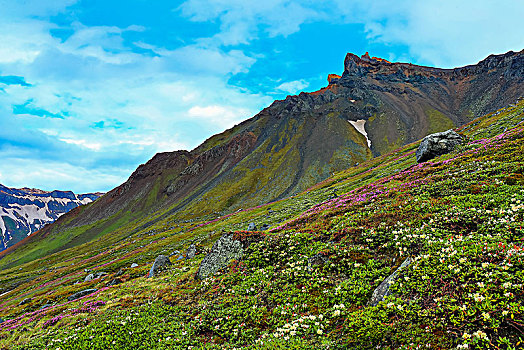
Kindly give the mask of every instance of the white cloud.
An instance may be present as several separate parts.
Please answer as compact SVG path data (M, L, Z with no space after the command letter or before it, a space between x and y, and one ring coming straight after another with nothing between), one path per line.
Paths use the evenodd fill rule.
M88 141L84 139L74 139L60 138L59 140L69 144L72 144L80 146L96 151L100 151L100 150L102 146L100 143L95 143Z
M4 174L1 178L2 183L11 187L23 187L35 185L35 179L39 179L40 189L49 190L68 190L75 189L76 192L90 192L95 190L106 191L110 190L113 186L108 184L120 183L122 178L127 178L130 174L127 169L120 169L116 167L103 169L96 169L73 166L66 162L42 160L36 159L31 159L31 167L27 167L27 158L7 158L3 167ZM78 183L81 178L81 187Z
M409 59L449 68L475 63L493 53L502 53L512 50L521 50L524 46L524 27L516 24L521 22L524 11L524 2L511 0L491 1L466 0L462 1L443 0L411 1L395 2L394 7L388 0L378 0L371 2L357 1L348 6L347 0L335 0L336 4L333 8L348 22L363 23L371 40L389 45L394 44L406 45L412 57Z
M304 0L299 3L295 1L283 0L249 1L241 0L188 0L179 7L181 13L194 21L206 22L219 19L221 24L221 32L216 35L214 39L225 45L247 44L252 40L258 38L261 32L272 37L280 35L286 36L297 32L302 24L315 20L326 19L326 14L316 6L317 1Z
M425 1L413 0L398 1L393 4L388 0L376 0L372 2L365 0L333 0L329 4L321 0L306 0L299 3L288 0L269 0L261 2L238 0L187 0L178 9L182 14L194 21L219 21L221 31L210 39L225 45L246 44L263 36L286 36L297 32L303 24L315 22L325 22L338 24L351 23L359 23L364 25L370 41L392 45L406 45L411 55L410 59L441 66L450 67L474 63L492 53L501 53L511 50L521 50L524 46L524 27L520 25L524 11L524 2L511 0L490 1L468 0L461 1L449 0L429 0Z
M252 115L270 102L270 98L244 91L227 83L228 76L247 71L256 60L237 50L227 50L217 47L195 44L171 50L145 45L157 52L157 56L135 53L124 44L123 35L129 31L140 31L145 28L137 26L122 28L107 26L88 27L78 22L72 25L73 34L62 41L50 35L50 29L57 27L44 19L30 19L24 13L9 18L4 13L0 15L0 71L4 75L23 76L31 86L7 85L0 94L0 151L2 180L6 185L70 189L81 191L107 190L123 182L138 164L145 162L156 152L193 148L208 137ZM29 114L13 115L12 105L22 105L28 102L36 109L56 114L64 113L65 119L42 118ZM223 113L206 119L205 108L198 114L189 115L187 111L197 104L204 106L221 106ZM53 172L48 171L39 168L53 166ZM77 181L83 177L89 177L91 181Z
M250 116L250 110L242 107L224 106L217 105L203 106L197 106L199 105L191 107L188 111L188 115L191 117L198 118L218 126L223 129L226 129L231 127Z
M309 86L308 82L304 80L295 80L297 81L292 81L283 83L276 87L277 90L279 90L292 94L296 94L296 93L301 91Z

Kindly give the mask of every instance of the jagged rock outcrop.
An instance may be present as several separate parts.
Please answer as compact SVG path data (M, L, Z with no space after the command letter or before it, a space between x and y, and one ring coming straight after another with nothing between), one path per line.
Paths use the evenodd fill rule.
M256 233L242 237L236 237L232 232L221 236L214 244L209 253L205 256L200 265L195 278L201 280L206 278L220 270L228 265L230 261L241 259L246 249L253 243L260 241L264 237Z
M434 158L438 156L452 152L455 148L463 142L463 138L457 133L453 130L446 130L448 131L433 134L426 136L422 141L416 152L416 156L417 162L421 163Z
M148 277L151 278L153 277L160 272L164 270L171 265L172 265L172 263L169 258L163 255L159 255L155 260L149 272Z
M198 279L204 279L225 267L231 260L240 258L243 255L244 249L241 241L233 239L233 234L226 234L219 238L215 243L208 254L204 258L197 272L196 277Z
M87 289L80 291L71 295L67 298L68 301L72 301L88 295L96 292L98 290L96 289Z

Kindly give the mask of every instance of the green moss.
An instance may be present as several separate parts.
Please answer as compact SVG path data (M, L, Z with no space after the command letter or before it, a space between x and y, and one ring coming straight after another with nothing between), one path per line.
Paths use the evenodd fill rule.
M431 134L451 129L455 127L455 125L452 120L445 115L441 112L435 109L426 109L425 113L428 119L428 125L429 123L427 134Z

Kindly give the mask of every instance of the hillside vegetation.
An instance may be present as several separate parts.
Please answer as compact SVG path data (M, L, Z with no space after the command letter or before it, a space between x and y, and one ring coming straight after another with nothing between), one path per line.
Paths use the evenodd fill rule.
M417 141L430 133L461 126L475 118L503 107L521 97L524 86L524 51L491 55L476 64L452 69L443 69L389 61L362 55L346 54L342 76L329 75L327 87L311 93L304 92L274 102L254 116L228 130L213 136L191 151L179 151L159 153L146 163L139 166L126 182L112 190L93 203L62 216L52 225L47 226L0 253L0 269L8 269L104 237L105 242L114 243L130 235L159 226L165 228L185 230L197 222L224 216L236 211L293 196L339 172ZM271 222L289 218L310 204L297 205L286 212L272 215ZM314 204L317 199L312 197L308 201ZM175 225L161 226L169 221Z
M520 102L470 122L458 130L468 141L454 152L420 164L415 161L417 142L343 171L295 196L204 222L181 220L175 215L154 214L160 218L154 225L141 230L139 220L113 228L102 238L0 272L0 318L0 349L219 349L228 348L409 349L424 348L515 349L524 347L524 104ZM229 232L247 247L241 259L231 261L227 267L203 280L194 278L198 268L216 239ZM399 270L389 295L375 306L370 302L374 289L404 262L405 267ZM145 278L158 254L171 255L172 266L151 278ZM244 231L252 221L259 227L266 223L272 227L264 231ZM87 289L95 289L80 299L68 301L68 295ZM180 258L191 245L196 249L195 257ZM105 276L85 281L87 274L105 271Z

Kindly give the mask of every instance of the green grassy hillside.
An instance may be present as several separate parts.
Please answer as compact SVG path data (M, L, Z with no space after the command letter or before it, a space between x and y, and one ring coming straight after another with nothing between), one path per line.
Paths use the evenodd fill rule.
M418 165L415 160L416 142L341 172L295 196L206 221L189 220L181 214L158 213L158 221L145 229L139 229L149 218L122 225L99 239L0 272L0 318L0 349L199 349L248 348L287 349L291 348L358 349L474 348L515 349L524 347L524 159L524 100L472 122L459 129L468 142L452 153ZM234 232L235 240L256 242L249 246L241 260L232 262L218 273L202 281L193 278L201 261L215 241L226 232ZM184 251L193 243L197 249L196 258L176 260L178 253L171 258L174 264L164 273L149 279L145 277L157 255ZM375 306L368 304L374 289L409 257L411 264L400 272L389 296ZM84 298L69 303L67 296L87 288L98 289ZM273 225L269 231L245 232L248 222ZM85 282L86 270L107 272L106 277ZM312 265L309 259L321 253L323 263ZM122 284L107 286L115 278L121 279Z

